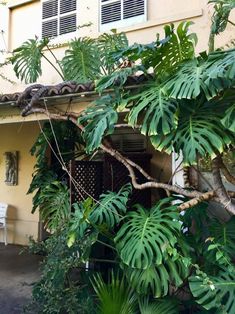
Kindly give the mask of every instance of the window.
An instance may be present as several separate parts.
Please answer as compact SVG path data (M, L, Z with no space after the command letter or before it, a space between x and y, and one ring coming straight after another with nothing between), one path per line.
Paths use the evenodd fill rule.
M75 32L77 27L77 0L46 0L42 2L42 38L49 37L55 37L59 35L63 35L68 33Z
M147 0L101 0L100 5L100 30L103 31L114 28L121 27L129 26L146 21L147 15Z

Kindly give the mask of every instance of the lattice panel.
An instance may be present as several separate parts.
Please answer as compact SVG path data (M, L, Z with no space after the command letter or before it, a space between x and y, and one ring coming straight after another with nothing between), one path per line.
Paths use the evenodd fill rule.
M107 190L117 191L125 184L131 181L129 174L125 166L124 166L114 158L109 156L105 156L105 161L104 170L105 174L104 179L104 191ZM129 207L135 204L140 204L147 208L151 206L151 189L139 190L133 189L132 196L129 203ZM148 172L149 172L151 155L146 153L139 153L134 154L126 154L128 158L135 162ZM136 171L137 183L143 183L147 181L140 172Z
M72 183L71 184L72 203L79 202L91 196L97 200L102 192L103 184L103 162L89 161L73 161L71 164L71 172L73 177L77 183L77 187L76 189Z

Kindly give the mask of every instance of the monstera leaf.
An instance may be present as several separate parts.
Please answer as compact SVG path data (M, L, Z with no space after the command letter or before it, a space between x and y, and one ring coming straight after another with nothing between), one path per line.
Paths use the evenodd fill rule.
M219 34L219 33L224 31L226 28L231 10L235 8L235 4L234 0L210 0L209 3L213 3L214 5L214 13L212 18L212 22L211 31L213 34Z
M209 310L213 308L218 308L222 311L220 313L231 314L235 313L235 301L234 297L235 293L235 269L231 266L232 267L222 269L217 275L216 277L209 277L204 274L189 277L189 283L190 289L198 304L199 304L206 309Z
M170 154L174 150L178 153L182 151L184 162L187 165L191 165L197 162L198 155L202 156L208 155L213 158L217 151L222 152L231 142L232 138L230 134L226 132L226 131L220 123L220 115L217 114L215 110L209 103L204 103L200 108L200 103L198 99L195 103L191 102L181 102L181 110L182 112L179 118L178 129L164 136L162 135L152 136L151 141L154 147L160 151L165 151Z
M74 80L83 83L97 79L100 75L100 65L101 67L99 51L97 46L95 40L85 37L83 38L79 38L71 41L69 45L69 49L65 51L65 55L61 62L66 80Z
M169 285L174 284L177 288L182 284L184 279L188 276L189 272L189 268L187 264L183 262L180 258L175 260L171 257L166 257L163 262L159 265L152 265L146 269L140 269L128 268L126 272L126 276L131 283L133 287L140 294L146 295L150 293L157 298L162 297L167 295L169 291Z
M41 217L48 229L49 229L53 232L62 226L70 217L70 213L69 190L65 185L58 181L52 181L49 185L44 187L38 198L40 206L40 211Z
M35 82L39 77L42 73L41 64L41 59L43 55L42 50L49 44L49 40L45 38L41 40L37 39L30 39L25 42L18 48L13 51L13 54L10 60L14 67L13 67L17 77L26 82L26 84Z
M170 99L165 95L164 90L159 87L152 87L138 95L134 97L130 98L130 101L137 100L134 104L129 115L128 120L129 124L134 128L138 122L143 114L143 120L141 130L142 134L151 136L159 134L167 134L177 127L177 111L178 105L176 100Z
M120 62L116 59L114 58L114 54L118 51L125 49L128 47L128 41L127 37L125 33L117 33L115 29L113 29L110 34L105 33L98 37L98 46L100 53L102 64L102 66L107 73L104 74L110 74L113 72Z
M140 312L142 314L178 314L179 312L178 304L177 303L174 299L170 298L169 299L167 298L157 300L150 302L149 302L148 298L145 298L139 302Z
M221 121L224 127L228 129L232 132L235 132L235 102L234 105L230 107L230 108L226 110L224 118Z
M89 217L89 220L93 223L98 225L105 224L109 226L110 228L119 223L122 217L121 214L125 214L126 212L126 208L129 195L131 193L132 189L131 184L126 184L120 189L118 193L112 192L108 192L100 196L99 202L95 207Z
M172 199L166 198L155 205L150 211L146 210L140 206L137 206L137 211L127 213L126 217L127 221L122 226L118 232L115 239L120 257L124 264L134 268L146 269L153 264L160 265L163 259L163 256L167 251L169 247L173 247L177 241L176 237L179 232L181 226L178 220L179 216L176 210L176 206L169 205L170 200Z
M85 125L83 130L82 135L86 144L86 149L87 153L91 153L100 146L102 139L105 135L112 134L113 130L114 130L114 126L118 119L118 115L114 108L112 101L112 97L106 96L97 101L96 105L87 108L82 116L78 119L78 123Z
M153 56L152 65L154 68L155 73L159 76L164 75L165 77L165 73L171 73L179 63L183 62L182 61L194 58L195 53L194 51L194 47L197 42L197 38L195 33L188 34L189 28L192 22L181 22L177 28L176 33L173 24L165 26L165 38L167 39L157 50L155 56Z

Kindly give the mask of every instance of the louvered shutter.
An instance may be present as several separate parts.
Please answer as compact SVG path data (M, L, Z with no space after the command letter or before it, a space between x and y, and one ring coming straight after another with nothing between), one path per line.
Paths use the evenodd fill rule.
M147 0L101 0L100 5L100 20L101 30L105 30L109 28L121 27L130 25L145 21L146 19L146 6Z
M77 0L46 0L48 1L43 1L42 6L42 37L53 37L73 32L75 32L77 27L77 16L76 12L77 8Z
M145 11L145 0L124 0L123 7L123 18L125 19L141 15L144 15Z

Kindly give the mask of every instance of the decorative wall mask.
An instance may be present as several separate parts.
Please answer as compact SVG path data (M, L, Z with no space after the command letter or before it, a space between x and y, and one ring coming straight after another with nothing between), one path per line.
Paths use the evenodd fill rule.
M5 183L8 185L14 186L18 184L18 152L16 151L12 151L14 152L6 152L4 153L5 157Z

